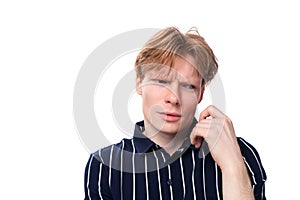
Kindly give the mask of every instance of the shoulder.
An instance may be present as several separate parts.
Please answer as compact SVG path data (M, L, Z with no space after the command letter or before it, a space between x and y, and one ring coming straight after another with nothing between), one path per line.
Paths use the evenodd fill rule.
M255 147L243 138L241 137L237 137L237 140L240 147L241 151L243 155L244 156L249 157L253 157L253 158L257 157L257 160L259 156L258 152Z
M91 158L92 157L102 163L107 165L117 158L120 158L121 155L125 153L123 152L132 152L132 139L126 139L124 138L118 143L110 145L106 147L100 149L91 154Z
M258 152L254 146L248 142L243 138L239 137L237 137L238 143L240 147L242 155L246 164L248 167L252 167L255 172L259 173L262 179L265 179L265 175L261 160Z
M262 163L258 152L254 146L248 142L243 138L239 137L237 137L237 140L241 150L243 157L247 163L253 166L257 166L260 170L262 172L263 170Z

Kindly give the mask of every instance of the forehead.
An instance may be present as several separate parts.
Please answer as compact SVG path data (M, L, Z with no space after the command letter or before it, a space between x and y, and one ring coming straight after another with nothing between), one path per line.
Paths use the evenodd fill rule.
M154 68L146 73L146 77L157 78L161 78L174 79L179 80L185 82L200 82L201 78L200 74L194 64L194 60L191 56L179 57L181 56L176 56L173 60L169 62L164 65L158 65Z

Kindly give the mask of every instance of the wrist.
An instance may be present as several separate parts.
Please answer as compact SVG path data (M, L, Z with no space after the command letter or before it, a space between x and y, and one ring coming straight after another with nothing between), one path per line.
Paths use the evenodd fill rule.
M222 173L231 174L231 175L238 174L239 174L246 171L246 167L243 159L241 158L242 159L238 159L234 162L227 163L226 165L220 166Z
M229 200L236 199L246 199L253 200L254 198L250 180L246 166L244 162L239 162L234 165L227 166L222 169L223 186L224 194L224 200L231 199Z

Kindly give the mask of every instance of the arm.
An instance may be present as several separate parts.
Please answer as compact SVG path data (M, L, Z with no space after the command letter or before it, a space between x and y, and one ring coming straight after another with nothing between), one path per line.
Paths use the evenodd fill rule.
M252 191L251 184L246 167L245 167L244 163L241 162L240 164L236 164L236 166L230 169L222 169L222 176L223 194L223 198L226 199L241 199L250 200L254 199L253 193Z
M200 147L202 138L207 142L212 156L215 161L220 167L222 172L223 198L225 200L233 200L238 199L250 200L254 199L253 190L252 192L251 183L249 177L236 137L232 123L230 119L214 106L209 106L200 114L200 118L198 123L193 130L191 134L191 143L195 145L196 147Z

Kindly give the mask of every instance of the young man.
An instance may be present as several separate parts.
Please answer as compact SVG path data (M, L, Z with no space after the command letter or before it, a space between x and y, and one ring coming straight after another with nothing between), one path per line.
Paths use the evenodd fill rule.
M135 63L136 75L136 91L141 97L143 101L143 108L144 120L136 124L133 139L124 139L119 143L102 149L92 154L87 164L85 172L85 199L139 199L226 199L230 200L241 199L265 199L264 183L266 179L266 175L257 152L254 147L241 138L236 137L232 123L229 118L213 105L202 111L197 121L194 117L197 105L201 102L206 85L211 81L217 72L218 66L214 53L202 37L198 34L187 33L183 35L177 28L171 27L160 31L148 41L138 55Z

